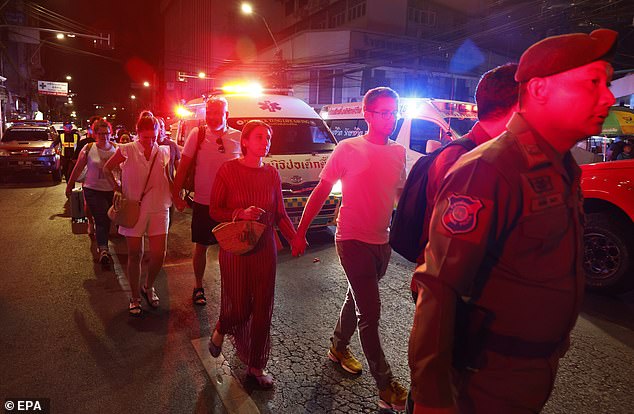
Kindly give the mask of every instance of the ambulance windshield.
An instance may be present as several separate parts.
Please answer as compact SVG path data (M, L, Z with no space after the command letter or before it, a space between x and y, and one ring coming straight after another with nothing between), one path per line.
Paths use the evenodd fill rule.
M335 139L322 120L316 119L276 118L264 119L258 118L271 126L273 130L270 152L271 155L285 155L303 153L325 153L333 151L336 143ZM240 130L246 123L255 118L229 118L228 123L230 127Z

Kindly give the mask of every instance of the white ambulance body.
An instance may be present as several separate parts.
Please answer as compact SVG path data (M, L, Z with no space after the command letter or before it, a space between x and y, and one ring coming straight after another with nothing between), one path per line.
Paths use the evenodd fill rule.
M397 121L395 130L390 138L405 146L407 155L407 172L422 155L432 152L441 145L460 137L468 132L477 120L477 108L475 104L467 102L421 98L401 98L399 111L401 116ZM324 106L320 113L338 141L367 133L367 124L363 117L362 102L334 104Z
M229 113L228 126L240 130L248 121L256 119L264 121L272 127L273 131L270 151L264 162L273 166L279 171L282 181L282 188L286 210L294 224L297 226L309 195L319 181L319 175L336 144L336 140L319 115L309 106L298 98L282 95L240 93L236 94L218 94L227 100ZM179 145L183 145L191 129L205 123L205 104L202 98L189 101L184 107L186 115L172 128L172 136ZM336 184L322 209L312 222L311 228L335 225L341 200L341 186Z

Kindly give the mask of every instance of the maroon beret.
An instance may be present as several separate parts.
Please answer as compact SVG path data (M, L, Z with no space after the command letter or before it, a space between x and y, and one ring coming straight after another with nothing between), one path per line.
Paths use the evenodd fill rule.
M618 32L607 29L597 29L589 34L577 33L549 37L538 42L529 47L522 55L520 59L518 69L515 75L515 80L519 82L525 82L535 77L545 77L559 73L582 66L603 58L610 52L615 43Z

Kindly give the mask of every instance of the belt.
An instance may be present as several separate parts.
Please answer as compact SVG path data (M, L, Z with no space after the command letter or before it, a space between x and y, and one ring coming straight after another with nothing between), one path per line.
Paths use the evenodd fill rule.
M509 357L524 358L528 359L533 358L550 358L562 345L562 341L552 342L534 342L515 337L498 334L489 331L484 342L484 349L490 351Z

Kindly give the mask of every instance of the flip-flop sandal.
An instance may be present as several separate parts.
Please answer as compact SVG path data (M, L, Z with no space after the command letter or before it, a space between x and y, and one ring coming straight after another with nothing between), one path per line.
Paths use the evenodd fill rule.
M140 316L142 312L140 301L135 301L134 299L130 299L129 309L129 316L136 317Z
M205 295L204 288L196 288L193 290L192 299L194 304L199 306L203 306L207 304L206 298Z
M148 291L146 287L142 285L141 290L141 291L149 305L154 308L158 308L159 306L159 299L158 295L157 295L154 287L153 286L150 290L150 295L148 295Z

